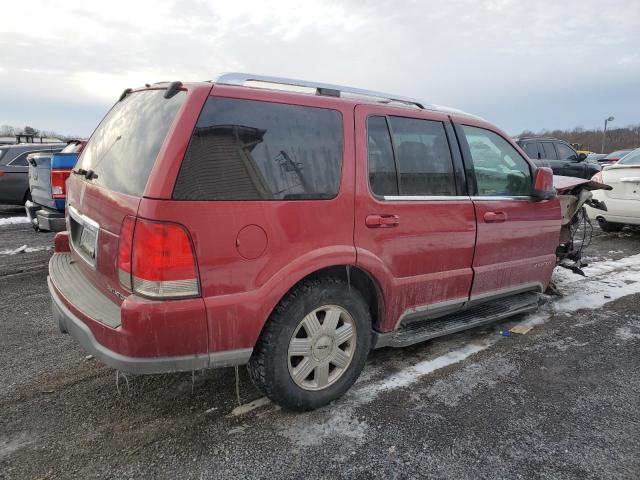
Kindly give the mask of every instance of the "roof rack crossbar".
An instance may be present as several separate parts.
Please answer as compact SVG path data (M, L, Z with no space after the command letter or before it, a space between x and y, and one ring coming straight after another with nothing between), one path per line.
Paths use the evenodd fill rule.
M247 82L253 81L284 85L310 88L315 89L317 94L321 95L340 96L338 94L343 93L361 96L376 98L391 102L397 102L415 106L421 109L429 108L421 101L416 99L380 92L344 86L301 80L278 77L234 72L220 75L213 83L242 86Z

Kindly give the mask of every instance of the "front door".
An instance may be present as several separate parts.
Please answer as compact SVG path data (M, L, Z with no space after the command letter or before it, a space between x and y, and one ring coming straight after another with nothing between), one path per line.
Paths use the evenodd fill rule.
M448 116L434 112L414 112L399 108L361 105L356 108L356 178L355 239L358 265L373 275L379 284L384 295L385 317L376 325L381 332L391 330L400 322L455 310L468 300L473 274L471 267L475 240L475 218L473 205L465 190L462 160Z
M535 201L530 197L534 167L517 151L511 143L498 133L479 126L467 125L457 125L465 162L475 178L471 179L477 223L477 242L473 261L474 279L470 297L471 303L520 291L535 290L542 291L546 287L555 264L555 250L559 243L560 221L560 209L558 200Z

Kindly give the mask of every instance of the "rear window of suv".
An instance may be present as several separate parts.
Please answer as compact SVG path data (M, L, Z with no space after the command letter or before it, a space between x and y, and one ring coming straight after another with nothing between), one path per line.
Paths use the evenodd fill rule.
M340 182L343 146L342 115L336 110L259 101L212 97L208 99L198 120L176 182L173 198L183 200L277 200L330 199L337 195Z
M110 190L136 196L142 195L159 151L180 107L186 98L185 92L181 91L169 99L164 99L165 90L145 90L131 93L121 101L115 104L96 130L81 154L77 167L88 171L93 170L95 175L91 181Z

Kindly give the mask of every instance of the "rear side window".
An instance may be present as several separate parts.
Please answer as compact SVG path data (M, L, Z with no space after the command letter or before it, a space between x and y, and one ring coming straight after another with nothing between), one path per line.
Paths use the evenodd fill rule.
M401 117L390 116L388 117L370 117L368 121L368 135L369 179L372 192L377 195L428 196L456 196L456 189L452 158L442 122ZM393 140L390 140L388 126Z
M212 97L208 99L199 118L184 159L175 185L173 198L185 200L273 200L330 199L337 195L340 183L343 145L343 131L341 114L335 110L258 101Z
M159 151L180 107L186 98L186 93L181 91L169 99L163 97L165 90L146 90L131 93L121 101L116 103L95 131L82 153L77 167L88 171L93 170L95 174L91 181L110 190L136 196L142 195Z
M28 166L28 156L34 153L44 153L47 151L27 151L29 152L24 152L18 156L7 165L19 167L24 166Z
M6 153L7 151L7 149L0 149L0 160L2 160L2 159Z

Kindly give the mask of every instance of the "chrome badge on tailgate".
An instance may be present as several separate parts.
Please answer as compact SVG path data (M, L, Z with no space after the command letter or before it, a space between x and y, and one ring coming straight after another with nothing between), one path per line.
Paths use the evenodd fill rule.
M69 232L73 248L85 261L95 268L97 247L99 231L99 224L86 216L79 213L76 208L69 206Z

